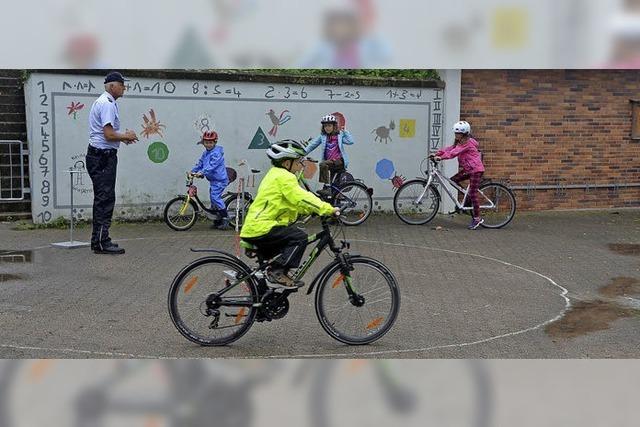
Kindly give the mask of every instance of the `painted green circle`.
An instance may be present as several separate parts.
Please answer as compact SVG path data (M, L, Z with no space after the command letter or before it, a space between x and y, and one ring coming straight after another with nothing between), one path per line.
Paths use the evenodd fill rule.
M167 146L162 142L158 141L152 143L148 148L148 156L151 161L155 163L161 163L167 160L169 154L169 150Z

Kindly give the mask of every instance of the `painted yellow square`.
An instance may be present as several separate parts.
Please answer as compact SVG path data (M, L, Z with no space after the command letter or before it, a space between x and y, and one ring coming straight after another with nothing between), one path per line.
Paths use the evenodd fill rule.
M492 22L492 39L494 47L500 49L515 49L522 48L527 44L529 36L529 12L526 8L520 7L499 7L494 10Z
M416 127L416 119L400 119L399 137L404 138L411 138L415 137Z

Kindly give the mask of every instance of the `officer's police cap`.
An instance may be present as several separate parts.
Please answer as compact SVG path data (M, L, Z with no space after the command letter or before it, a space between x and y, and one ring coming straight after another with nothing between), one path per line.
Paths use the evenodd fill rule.
M108 74L105 78L104 83L106 84L112 82L119 82L124 83L126 80L120 72L114 71Z

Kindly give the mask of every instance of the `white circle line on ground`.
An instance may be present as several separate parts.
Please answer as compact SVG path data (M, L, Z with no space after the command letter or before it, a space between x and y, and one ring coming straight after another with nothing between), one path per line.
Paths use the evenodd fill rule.
M513 336L519 335L539 329L560 319L571 306L571 301L567 296L568 290L557 283L551 278L536 271L502 260L478 254L426 246L361 239L351 239L350 241L419 249L423 249L476 257L496 262L534 274L544 279L562 291L560 295L565 301L565 306L559 314L551 319L528 328L469 342L439 345L419 348L387 350L368 352L334 353L310 354L298 354L255 356L248 357L271 359L300 358L354 357L365 356L377 356L418 352L423 352L440 349L465 347L484 343ZM161 358L164 356L149 356L110 352L101 352L87 350L47 348L0 344L0 348L65 352L103 356L139 358ZM121 239L121 241L157 239L162 237L141 237L143 238ZM33 250L47 248L51 246L42 246ZM239 356L244 358L249 356Z
M64 353L72 353L97 356L118 357L123 357L136 359L147 358L157 358L158 356L139 355L126 353L114 352L109 352L86 350L67 348L54 348L31 346L4 344L0 344L0 348L3 348L19 350L31 350Z
M469 342L450 344L446 344L427 347L408 349L385 350L372 352L307 354L265 356L265 358L308 358L341 357L376 356L417 352L422 352L440 349L465 347L484 343L508 337L519 335L539 329L562 318L571 305L571 301L567 296L568 290L557 283L551 278L533 270L498 259L478 254L426 246L412 245L371 240L357 239L352 239L351 241L380 244L417 249L424 249L445 252L455 254L472 256L496 262L528 272L536 275L546 280L554 286L562 290L560 295L565 301L565 306L559 314L551 319L528 328L483 339Z

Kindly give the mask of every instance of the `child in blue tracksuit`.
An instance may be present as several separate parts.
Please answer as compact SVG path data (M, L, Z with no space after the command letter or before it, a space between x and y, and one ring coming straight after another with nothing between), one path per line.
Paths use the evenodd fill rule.
M217 146L218 134L214 131L208 131L203 134L202 140L197 143L203 144L205 150L192 170L190 174L200 177L204 177L210 182L210 189L211 209L217 209L221 219L214 221L213 228L222 229L230 229L227 210L221 196L229 182L224 160L224 152L222 146Z

